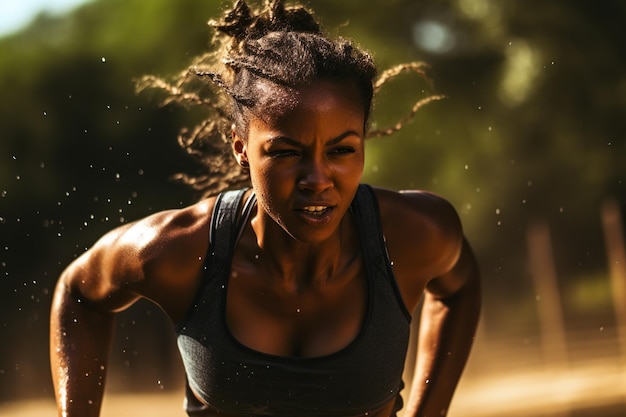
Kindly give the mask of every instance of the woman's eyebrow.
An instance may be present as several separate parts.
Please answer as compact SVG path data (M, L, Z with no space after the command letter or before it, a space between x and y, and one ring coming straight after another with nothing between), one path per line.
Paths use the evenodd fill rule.
M266 142L272 145L278 143L286 144L291 146L302 147L303 145L302 143L294 139L284 136L276 136L268 139ZM325 146L331 146L340 142L347 137L352 136L362 137L357 131L350 130L343 133L335 138L331 139L325 143Z
M285 136L277 136L267 139L269 140L265 141L271 145L278 143L280 143L293 146L302 146L302 143L298 142L298 141Z
M336 144L340 142L347 137L352 136L356 136L360 138L361 136L358 132L351 130L345 132L337 137L326 142L325 146L330 146Z

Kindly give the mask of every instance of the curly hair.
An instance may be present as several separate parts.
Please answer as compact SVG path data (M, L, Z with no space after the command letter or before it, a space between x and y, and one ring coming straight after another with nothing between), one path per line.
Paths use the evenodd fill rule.
M232 9L227 11L219 21L208 21L215 30L212 45L216 48L195 59L191 66L171 82L152 76L145 76L138 82L138 89L155 88L164 90L167 94L164 104L173 103L204 108L209 112L206 118L191 130L183 129L178 140L182 148L201 162L205 172L197 176L178 174L177 178L208 195L215 194L225 189L243 186L249 183L248 172L236 163L232 153L230 135L233 129L242 137L247 138L250 117L270 117L280 114L294 104L294 91L319 79L345 80L355 83L362 99L366 124L369 117L374 93L389 79L405 71L415 71L423 77L425 65L419 62L400 65L384 72L376 81L377 71L371 55L358 48L350 41L343 38L332 39L323 32L311 11L301 6L285 6L283 0L266 0L257 11L252 10L245 0L237 0ZM417 102L407 116L391 128L369 132L368 136L384 136L399 130L423 104L441 96L431 96Z

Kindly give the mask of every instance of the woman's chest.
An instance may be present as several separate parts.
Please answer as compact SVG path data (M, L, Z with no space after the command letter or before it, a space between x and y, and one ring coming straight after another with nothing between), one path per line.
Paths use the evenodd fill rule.
M359 265L346 269L344 273L349 275L323 283L302 283L295 285L274 285L267 284L277 280L240 270L234 265L228 282L225 313L227 329L237 341L253 350L278 356L301 357L314 357L325 356L339 351L348 346L360 334L368 309L368 281L363 267Z

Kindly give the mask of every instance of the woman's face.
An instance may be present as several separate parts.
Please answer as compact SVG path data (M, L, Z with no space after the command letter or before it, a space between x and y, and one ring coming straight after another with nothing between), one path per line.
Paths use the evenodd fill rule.
M258 200L259 216L267 215L287 233L296 240L309 243L323 242L334 234L350 205L360 182L364 163L364 110L358 91L352 83L321 80L296 91L295 104L278 116L274 115L270 118L252 118L249 127L247 140L234 135L234 150L239 161L244 160L249 163L251 180Z

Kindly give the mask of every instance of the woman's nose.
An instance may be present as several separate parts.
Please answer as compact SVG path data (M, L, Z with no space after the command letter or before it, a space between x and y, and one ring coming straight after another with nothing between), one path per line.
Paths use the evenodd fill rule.
M309 190L315 192L320 192L332 187L333 182L331 177L329 168L326 162L321 158L316 158L308 161L305 165L304 163L302 175L298 183L299 188L303 190Z

